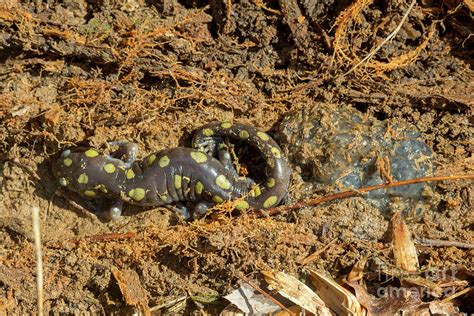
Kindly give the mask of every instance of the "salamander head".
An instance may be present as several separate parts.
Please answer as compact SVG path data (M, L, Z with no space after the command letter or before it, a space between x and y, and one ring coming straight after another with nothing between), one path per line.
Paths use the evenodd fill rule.
M97 193L97 186L91 178L97 174L94 165L98 162L90 159L99 156L99 153L93 149L78 148L73 150L69 149L64 150L57 159L53 162L52 169L53 173L62 187L66 187L83 195L90 197L94 197Z

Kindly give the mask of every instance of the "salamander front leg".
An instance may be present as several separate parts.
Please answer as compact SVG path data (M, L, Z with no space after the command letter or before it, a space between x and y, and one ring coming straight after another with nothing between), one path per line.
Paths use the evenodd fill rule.
M111 156L115 158L123 160L124 162L129 164L133 163L136 159L138 151L138 144L132 142L124 141L113 141L115 142L110 142L107 144L112 145L120 147L115 151L111 153Z
M215 205L215 203L206 201L200 201L194 205L193 212L193 218L199 218L205 215L208 209Z
M170 204L166 205L165 207L170 210L174 212L182 215L186 220L190 218L191 216L188 207L187 208L184 204L177 202L176 201L176 205Z
M207 154L211 156L215 156L217 152L218 144L220 144L225 143L223 139L219 137L202 137L204 138L194 139L193 138L192 147Z
M182 215L186 220L193 218L194 219L199 218L206 214L207 210L211 207L215 205L215 203L211 202L204 201L200 201L194 205L192 214L190 212L189 208L179 202L175 205L169 204L171 205L166 205L166 208L170 209L172 211Z

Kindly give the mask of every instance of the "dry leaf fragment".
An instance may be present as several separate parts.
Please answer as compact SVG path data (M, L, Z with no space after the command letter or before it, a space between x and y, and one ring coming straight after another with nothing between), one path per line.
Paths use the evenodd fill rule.
M287 310L282 310L279 312L273 314L273 316L293 316L295 315L302 316L306 315L304 313L305 310L299 306L297 305L293 305L295 306L288 307ZM291 313L291 314L289 313L290 311Z
M364 273L364 268L368 260L368 257L364 257L358 261L353 267L347 277L347 281L350 282L356 282L363 279Z
M240 287L224 297L228 300L243 312L249 314L273 313L280 310L280 307L260 293L256 293L254 289L247 283L243 283Z
M138 274L133 270L129 269L121 270L115 267L111 267L111 271L113 275L116 280L125 301L129 305L136 306L145 315L151 315L150 311L148 307L148 299L146 290L141 286Z
M243 316L248 315L243 312L236 306L232 304L228 306L218 315L221 316Z
M406 271L410 271L410 272L419 270L419 265L418 258L415 246L411 237L410 232L401 215L399 212L394 212L391 219L392 233L392 241L393 253L396 266Z
M265 279L273 289L276 289L280 294L306 310L317 315L333 315L322 299L307 286L294 277L293 277L282 272L262 271Z
M340 285L330 278L319 272L313 270L309 270L311 280L316 290L316 293L321 297L328 307L338 315L367 315L367 310L360 304L358 300L351 292Z
M347 285L352 288L358 301L367 311L371 310L372 303L372 299L365 286L362 281L360 284L359 281L363 280L365 266L368 260L368 257L363 257L354 265L351 271L343 281Z
M60 118L61 112L61 108L58 106L60 105L54 104L49 110L45 112L43 117L44 117L45 122L50 125L56 125L58 122Z
M437 300L429 303L429 310L432 316L433 315L453 315L460 312L458 308L454 306L452 302L445 302Z
M464 4L473 12L474 12L474 1L472 0L463 0Z

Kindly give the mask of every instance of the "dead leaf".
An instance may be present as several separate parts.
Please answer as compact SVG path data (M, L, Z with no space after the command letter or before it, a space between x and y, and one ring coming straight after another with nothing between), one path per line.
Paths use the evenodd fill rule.
M148 301L147 292L141 285L138 274L133 270L129 269L121 270L115 267L111 267L111 271L113 275L116 280L126 304L130 305L135 306L142 311L144 315L151 315L150 311L148 307Z
M453 305L452 301L446 302L445 302L437 300L429 303L429 310L432 315L453 315L459 313L459 309Z
M470 12L474 12L474 1L472 0L463 0L464 4L472 11Z
M415 246L411 237L411 233L406 225L404 220L399 212L394 212L391 219L392 233L392 241L393 253L396 266L406 271L410 271L410 272L419 270L419 265L418 258Z
M317 293L331 310L332 310L338 315L360 315L362 316L367 314L367 310L360 304L358 300L351 292L340 285L330 278L317 271L309 270L311 279Z
M296 304L309 311L317 315L332 315L330 311L322 299L307 286L294 277L286 274L282 272L262 271L265 279L273 289L275 289L283 296L289 299Z
M350 282L356 282L362 279L364 275L364 268L367 262L368 258L369 257L364 257L361 259L354 265L349 274L347 277L347 281Z
M263 295L257 292L247 283L243 283L240 287L224 297L237 307L243 312L247 314L251 314L272 313L280 310L281 308Z

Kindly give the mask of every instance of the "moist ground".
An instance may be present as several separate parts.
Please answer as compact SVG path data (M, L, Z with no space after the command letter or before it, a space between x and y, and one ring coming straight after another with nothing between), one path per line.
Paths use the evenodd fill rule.
M59 194L50 167L51 159L65 147L86 143L102 148L110 140L127 140L139 143L142 157L155 150L189 144L192 132L209 121L226 120L252 124L274 136L286 114L323 103L354 108L370 118L413 125L434 153L437 175L473 173L473 137L472 116L474 93L472 65L473 33L472 9L467 2L430 2L409 7L409 3L358 1L351 2L273 1L89 1L8 1L0 5L0 160L0 309L21 314L36 309L35 258L30 218L33 205L41 208L46 309L73 313L86 310L108 313L126 308L117 280L117 271L128 271L137 278L150 307L184 296L189 298L176 310L185 313L202 308L214 314L228 304L223 298L244 276L257 278L259 271L273 269L304 277L307 268L325 270L335 278L343 276L366 255L393 264L386 236L389 220L361 197L341 200L264 219L248 215L232 218L222 216L213 221L185 222L164 207L145 211L129 206L120 220L108 223L87 210L98 209L97 205L68 194ZM424 238L473 242L473 204L472 181L437 182L434 187L436 202L420 216L406 219L411 232ZM444 269L452 266L472 272L473 251L452 247L418 247L422 267ZM307 196L303 170L294 167L290 195L293 202ZM473 312L472 291L455 302L466 312ZM330 243L314 261L301 265L301 260ZM408 13L394 40L384 41ZM361 60L382 43L381 47L371 59ZM283 144L290 152L292 144Z

